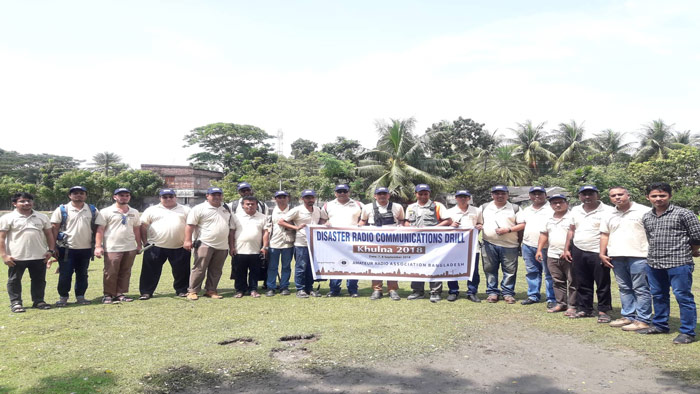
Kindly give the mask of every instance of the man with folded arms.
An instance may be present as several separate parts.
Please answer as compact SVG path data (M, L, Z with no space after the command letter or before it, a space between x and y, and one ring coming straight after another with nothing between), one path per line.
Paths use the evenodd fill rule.
M267 225L267 230L269 234L269 254L267 276L267 286L268 290L266 296L270 297L275 295L275 291L278 289L281 295L291 295L288 288L291 275L291 263L294 252L295 231L280 226L279 221L284 218L289 211L289 194L284 191L276 191L275 198L276 205L273 210ZM277 284L278 272L280 276L279 285Z
M184 242L186 219L191 207L177 203L176 192L172 189L163 189L159 192L160 204L152 206L146 209L141 216L141 235L144 246L151 244L150 248L144 251L139 287L141 296L139 300L148 300L152 297L158 285L161 275L163 266L166 260L170 263L174 280L173 287L177 296L186 298L189 281L191 252L183 248Z
M455 196L457 205L447 210L447 214L452 220L451 226L456 228L469 229L476 228L478 232L482 227L477 225L478 211L476 207L470 205L471 195L468 190L464 189L455 191ZM474 263L474 268L472 280L467 282L468 290L466 296L471 302L481 302L476 293L480 282L479 269L479 258L480 254L477 251ZM457 300L459 293L458 281L448 281L449 294L446 300L452 302Z
M236 252L235 239L236 224L228 207L222 204L223 192L221 188L215 187L209 187L206 196L207 201L199 204L192 208L188 215L185 230L184 249L189 250L194 249L195 260L190 275L190 279L187 298L196 301L206 274L205 291L205 296L215 299L224 298L216 291L220 280L227 255L233 256Z
M257 198L253 196L247 196L242 198L242 207L243 213L237 213L233 218L236 222L236 248L237 254L232 259L232 275L235 279L236 298L241 298L248 290L252 297L259 299L260 295L257 291L258 281L261 274L261 261L267 254L269 235L266 229L267 217L256 210L258 202Z
M375 189L374 197L376 201L371 204L367 204L363 207L359 224L361 226L367 225L380 227L387 226L402 226L404 221L404 212L403 207L399 204L395 204L390 201L389 189L385 187L379 187ZM370 300L377 300L383 298L382 286L383 280L373 280L372 283L373 292L370 297ZM401 299L398 293L398 281L387 281L387 288L389 292L389 296L391 300L398 301Z

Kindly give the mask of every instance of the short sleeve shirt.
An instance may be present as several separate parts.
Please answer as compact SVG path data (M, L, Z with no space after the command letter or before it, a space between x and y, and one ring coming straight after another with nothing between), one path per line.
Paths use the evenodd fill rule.
M66 242L69 249L90 249L92 246L92 231L91 227L92 215L88 204L86 202L81 209L77 209L71 202L65 204L67 216L66 227L63 232L66 236ZM53 211L50 219L51 223L61 224L62 220L60 206ZM95 224L98 226L105 226L105 221L96 208L95 216Z
M362 221L366 221L368 225L375 225L374 212L374 203L373 203L363 205L362 212L360 218ZM392 211L393 217L395 221L395 226L402 226L404 219L404 212L403 208L400 204L396 203L392 203ZM377 209L380 214L387 213L389 204L383 206L378 204L377 205Z
M646 258L648 253L648 242L642 219L645 213L650 211L651 208L643 205L632 202L629 209L623 212L615 208L607 218L601 223L600 232L609 234L607 250L607 255L611 257L633 257Z
M483 224L482 235L483 240L497 246L508 248L517 248L519 245L517 232L509 232L499 236L496 232L496 228L508 228L516 225L516 214L513 206L509 201L499 209L493 201L481 206L479 210L479 216L477 221Z
M284 218L288 222L296 226L303 224L318 224L321 219L328 219L326 213L316 206L313 206L313 211L311 212L302 204L290 210ZM307 247L308 245L306 235L306 230L302 229L301 231L296 231L294 246L301 247Z
M266 228L271 232L269 248L281 249L294 247L295 231L290 229L285 228L279 225L279 220L284 218L290 209L288 205L283 211L277 206L275 206L270 217Z
M582 204L575 207L571 210L572 223L575 227L574 237L573 242L576 247L584 251L600 253L600 228L601 224L612 212L614 208L600 202L597 208L589 212L585 212Z
M344 204L340 203L337 199L325 203L322 209L326 214L328 218L328 223L332 226L336 227L349 226L357 226L361 215L363 205L359 202L351 199Z
M137 249L137 244L135 236L134 229L140 227L140 213L131 206L125 214L118 208L117 203L103 209L100 213L105 222L104 239L104 247L106 252L125 252Z
M0 217L0 231L6 232L6 253L18 261L43 259L48 250L48 246L44 230L48 230L52 227L48 217L44 214L36 211L27 216L20 214L17 209Z
M478 210L476 207L469 205L466 211L461 210L459 206L455 206L447 210L446 215L452 219L453 223L459 223L459 228L469 229L474 228L477 222L478 216Z
M239 254L259 254L262 246L263 235L267 221L266 215L256 211L252 216L245 213L241 215L236 214L234 220L238 221L236 232L236 249Z
M540 233L546 224L548 219L552 217L554 212L549 205L549 203L546 203L538 209L535 208L531 205L519 211L516 216L516 223L526 223L524 230L522 243L535 249L538 245Z
M228 240L229 230L236 230L236 223L232 218L231 213L222 205L218 207L212 206L207 200L192 208L187 217L187 224L197 226L196 239L209 247L220 250L229 250Z
M572 223L572 218L570 212L567 212L562 218L556 218L553 216L549 218L541 232L548 234L548 243L547 258L560 258L565 248L568 232Z
M190 207L179 204L170 209L160 204L149 207L145 210L141 216L141 223L149 225L147 234L149 243L153 243L156 246L161 248L174 249L182 248L184 243L184 237L186 221L187 216L190 210Z

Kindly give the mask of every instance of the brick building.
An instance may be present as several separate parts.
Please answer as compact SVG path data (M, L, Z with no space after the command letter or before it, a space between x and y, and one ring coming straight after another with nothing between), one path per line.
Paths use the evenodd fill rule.
M211 181L220 181L223 177L223 173L217 171L213 171L198 169L188 166L142 164L140 169L151 171L160 175L164 180L164 187L175 189L179 203L192 206L205 201L207 189L212 186ZM146 202L158 204L158 197L151 201Z

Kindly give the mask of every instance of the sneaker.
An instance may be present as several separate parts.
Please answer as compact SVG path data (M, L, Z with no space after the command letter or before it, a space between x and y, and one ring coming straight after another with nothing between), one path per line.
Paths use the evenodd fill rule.
M67 306L68 301L68 297L60 297L58 301L55 304L56 307L63 307Z
M458 298L458 293L449 293L447 297L447 301L452 302L456 301Z
M630 324L621 327L621 330L626 331L637 331L641 329L646 329L650 326L646 323L638 321L635 321Z
M406 298L409 300L423 299L425 295L423 291L415 291Z
M621 327L629 325L633 323L634 322L630 319L626 318L619 318L609 323L610 326L613 327Z
M275 291L273 290L269 290L265 293L266 297L271 297L275 295Z
M466 297L469 300L476 303L480 303L482 301L474 294L467 294Z
M504 301L508 304L514 304L516 303L516 299L512 296L504 296Z
M296 297L299 298L309 298L309 295L303 290L299 290L298 292L297 290Z
M291 294L289 290L286 288L285 288L281 290L280 295L287 296Z
M186 297L187 297L188 300L198 300L198 294L195 292L189 292Z
M486 301L490 303L497 303L499 299L499 296L496 294L492 294L487 297Z
M312 297L321 297L323 296L320 291L311 290L309 294Z
M538 301L533 300L529 298L526 299L522 301L521 300L521 305L531 305L537 303ZM507 298L506 301L507 302L508 302Z
M681 333L673 340L674 345L675 344L689 344L695 341L695 337L687 334Z
M396 290L389 290L389 296L391 300L396 301L400 301L401 299L401 298Z
M338 293L330 292L326 294L326 297L338 297L342 296Z
M430 296L430 302L435 303L441 301L441 295L438 293L431 293Z
M382 291L376 290L375 289L369 298L371 300L378 300L382 298L383 296L383 295Z
M668 332L669 331L665 331L654 325L650 325L649 328L637 330L636 332L639 334L647 335L662 334L667 334Z

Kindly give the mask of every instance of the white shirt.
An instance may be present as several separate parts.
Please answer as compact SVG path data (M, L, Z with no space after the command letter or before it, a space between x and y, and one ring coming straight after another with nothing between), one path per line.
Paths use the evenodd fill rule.
M290 229L285 228L279 225L279 220L285 218L290 209L288 205L283 211L277 206L275 206L268 222L267 229L271 232L269 244L269 248L281 249L294 247L295 231Z
M65 204L67 216L65 230L62 230L66 236L66 242L69 249L90 249L92 241L92 231L91 227L92 215L88 204L86 202L81 209L77 209L72 202ZM60 224L62 221L60 206L53 211L49 222ZM100 226L104 226L105 222L98 209L96 209L95 225Z
M459 223L459 228L468 229L474 228L477 223L478 215L479 213L477 208L471 205L468 206L466 211L461 210L458 205L457 205L449 209L448 209L446 213L448 217L452 219L453 223Z
M327 215L329 224L334 227L353 226L357 226L362 212L362 205L360 202L351 199L344 204L340 203L337 199L325 203L322 209Z
M149 207L145 210L141 216L141 223L149 225L147 234L149 243L152 243L156 246L161 248L176 249L183 247L186 222L187 216L190 210L190 207L178 204L171 209L165 207L161 204Z
M0 231L6 232L6 254L19 261L30 260L39 260L44 258L48 250L48 244L44 230L48 230L52 227L50 222L48 216L40 212L34 211L28 216L23 215L16 209L0 217Z
M374 202L369 204L365 204L362 208L360 219L367 222L370 226L375 224L374 213ZM404 218L404 211L402 206L398 203L392 203L392 212L395 222L395 226L402 226ZM389 204L384 205L377 204L378 213L382 214L387 213Z
M139 212L130 206L126 214L122 212L116 204L103 209L100 213L105 222L104 237L104 248L106 252L125 252L138 249L134 231L135 227L137 232L140 225L140 217Z
M296 226L303 224L318 224L321 219L328 219L327 214L316 206L313 206L313 211L311 212L302 204L290 210L284 218L284 220ZM306 228L296 231L294 246L301 247L307 247L308 245L306 235Z
M593 252L597 254L600 252L600 226L602 221L606 219L615 208L604 204L600 202L597 208L589 212L585 212L583 208L583 204L577 206L571 209L572 223L575 227L574 237L573 242L576 247L584 251Z
M238 254L259 254L262 247L263 235L267 221L267 217L263 214L257 211L253 215L249 215L245 212L241 215L236 214L233 219L238 221L236 233L236 249Z
M607 255L611 257L633 257L646 258L648 254L648 243L645 230L642 221L642 216L652 208L632 202L629 209L623 212L615 207L614 211L601 223L600 232L609 234Z
M236 228L236 222L233 220L230 212L222 206L216 207L212 206L207 200L192 208L187 217L187 224L197 226L195 239L212 248L220 250L229 250L228 239L229 231Z
M541 232L548 234L548 244L547 257L557 259L561 257L565 247L567 235L572 222L572 218L569 211L561 218L550 217Z
M519 211L516 216L517 223L526 223L523 235L523 244L532 247L537 248L539 240L540 233L546 224L549 218L551 218L554 213L549 204L550 203L546 203L538 209L536 209L531 205ZM547 248L547 244L543 247Z
M482 235L482 239L494 245L507 248L517 248L519 245L517 232L510 232L499 236L496 232L496 228L509 228L516 225L516 215L513 206L510 202L506 202L504 206L499 209L493 201L492 201L481 206L479 210L479 215L477 222L483 224Z

